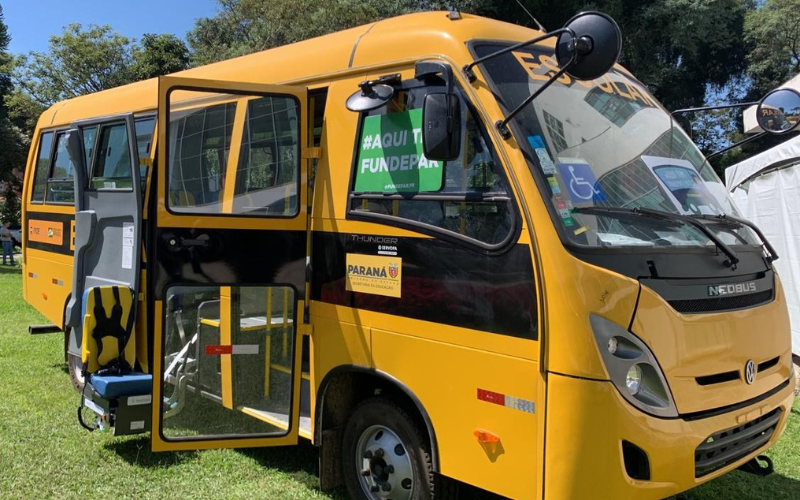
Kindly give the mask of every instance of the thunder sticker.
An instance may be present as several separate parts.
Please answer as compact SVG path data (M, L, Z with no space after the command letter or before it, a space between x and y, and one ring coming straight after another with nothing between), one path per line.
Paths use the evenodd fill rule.
M400 298L402 287L402 258L395 256L352 254L347 253L346 258L346 290L356 292Z

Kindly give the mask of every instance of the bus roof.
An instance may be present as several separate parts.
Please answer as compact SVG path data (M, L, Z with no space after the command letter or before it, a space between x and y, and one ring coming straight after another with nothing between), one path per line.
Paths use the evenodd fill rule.
M484 38L515 40L530 39L538 33L528 28L464 13L459 20L451 20L446 12L424 12L392 18L280 47L178 72L170 76L277 84L306 81L318 76L345 72L351 69L428 55L445 54L455 59L460 51L466 57L465 41ZM64 125L78 120L122 113L147 111L156 109L158 79L155 78L67 100L55 104L41 115L38 126L42 128Z

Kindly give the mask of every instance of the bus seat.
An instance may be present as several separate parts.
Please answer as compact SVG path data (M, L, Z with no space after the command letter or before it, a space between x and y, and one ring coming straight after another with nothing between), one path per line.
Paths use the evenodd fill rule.
M143 395L152 393L152 375L141 373L133 373L125 375L104 375L92 374L89 380L96 393L102 397L109 400L127 396Z
M83 314L83 334L81 347L83 368L85 374L95 373L101 370L113 371L117 373L131 372L136 358L135 341L133 333L133 320L134 292L127 286L95 286L84 291L82 304Z

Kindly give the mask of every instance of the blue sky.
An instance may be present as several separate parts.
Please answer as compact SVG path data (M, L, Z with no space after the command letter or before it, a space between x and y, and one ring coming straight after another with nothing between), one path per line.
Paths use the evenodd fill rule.
M171 33L184 40L186 32L192 28L197 18L214 16L218 10L218 3L214 0L0 0L4 15L4 19L11 37L9 52L16 54L32 51L45 52L48 48L49 36L62 33L63 27L71 23L109 25L116 31L128 37L139 40L144 33Z

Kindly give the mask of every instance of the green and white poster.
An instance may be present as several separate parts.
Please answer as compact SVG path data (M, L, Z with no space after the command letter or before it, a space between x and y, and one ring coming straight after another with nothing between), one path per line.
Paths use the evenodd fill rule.
M442 188L443 171L443 162L429 160L423 155L422 134L422 108L408 111L367 117L364 121L358 157L355 184L355 192L375 192L386 193L409 192L436 192Z

